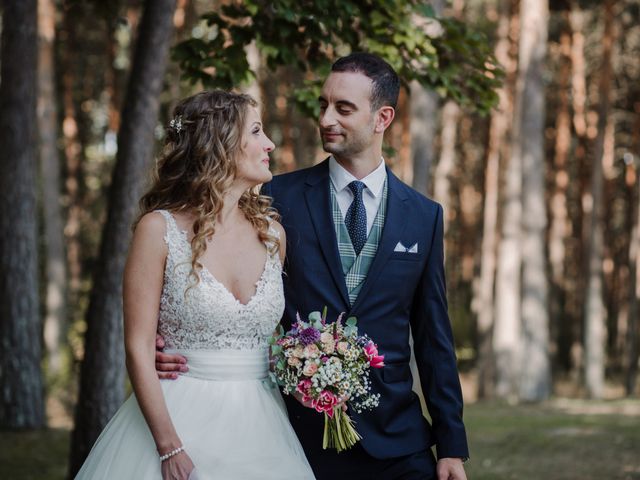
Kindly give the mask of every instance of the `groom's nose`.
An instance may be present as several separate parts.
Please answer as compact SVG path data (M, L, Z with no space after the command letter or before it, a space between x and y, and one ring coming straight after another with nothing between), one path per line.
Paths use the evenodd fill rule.
M332 126L336 124L336 120L335 109L331 106L326 106L328 107L321 112L319 118L319 126L322 128L326 128Z

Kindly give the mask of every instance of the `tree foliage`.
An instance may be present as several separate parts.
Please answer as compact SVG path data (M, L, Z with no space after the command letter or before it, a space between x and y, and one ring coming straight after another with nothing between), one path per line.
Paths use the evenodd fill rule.
M246 59L245 47L255 40L269 70L274 70L280 66L295 66L309 77L304 88L295 92L296 99L304 111L312 115L318 115L317 97L321 78L325 77L334 58L351 51L368 51L384 58L396 69L405 83L414 80L484 114L497 104L496 90L503 75L484 35L458 20L436 17L431 7L415 0L313 0L280 0L273 2L261 0L245 0L220 7L219 11L206 13L202 17L208 28L200 30L200 34L178 44L174 50L174 56L183 70L184 77L195 83L199 81L207 88L233 88L256 78Z

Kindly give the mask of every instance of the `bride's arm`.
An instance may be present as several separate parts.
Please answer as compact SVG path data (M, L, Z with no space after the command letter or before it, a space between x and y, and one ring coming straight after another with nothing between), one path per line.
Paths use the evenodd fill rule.
M144 216L136 227L125 268L123 291L125 348L128 373L141 410L150 429L160 456L170 452L182 446L169 415L155 368L155 345L157 324L167 250L164 240L165 230L165 221L159 213L151 213ZM186 478L194 466L186 453L182 452L162 462L163 477L168 473L168 469L177 474L176 478Z

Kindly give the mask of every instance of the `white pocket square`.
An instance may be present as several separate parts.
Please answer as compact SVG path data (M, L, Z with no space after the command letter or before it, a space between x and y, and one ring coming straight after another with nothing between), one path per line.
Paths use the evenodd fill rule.
M417 242L411 246L410 247L406 247L401 243L403 242L398 242L394 249L394 252L414 253L418 253L418 244Z

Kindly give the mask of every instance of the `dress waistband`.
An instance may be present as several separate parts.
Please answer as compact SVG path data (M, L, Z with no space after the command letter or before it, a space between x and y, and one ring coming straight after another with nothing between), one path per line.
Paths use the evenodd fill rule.
M186 357L189 371L181 374L187 376L206 380L227 381L260 380L268 376L268 349L246 350L219 350L166 350L165 353L180 354Z

